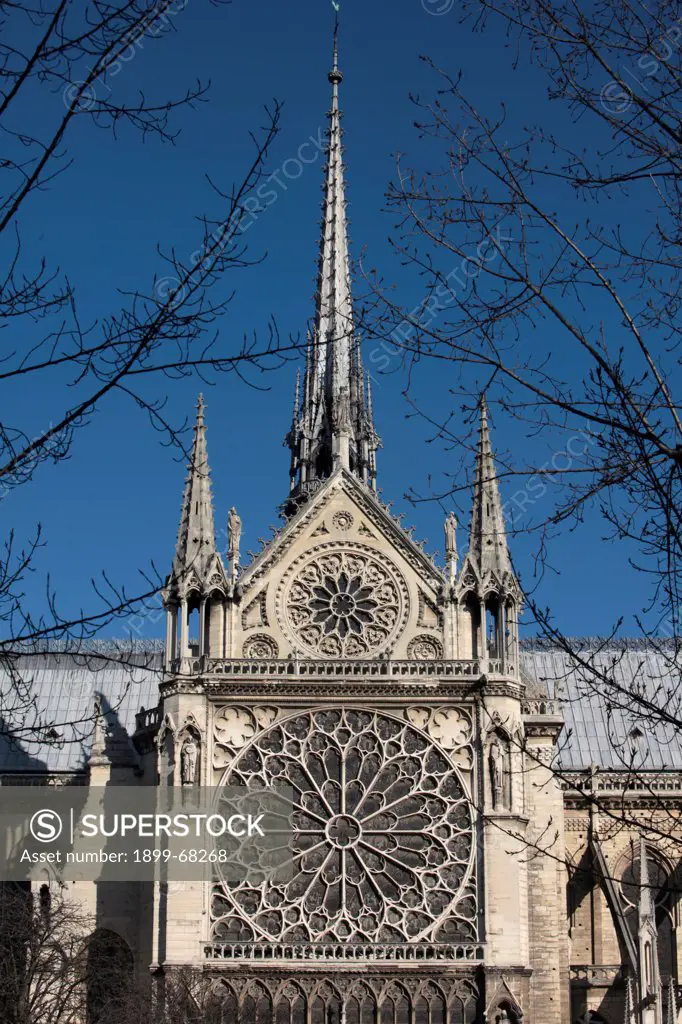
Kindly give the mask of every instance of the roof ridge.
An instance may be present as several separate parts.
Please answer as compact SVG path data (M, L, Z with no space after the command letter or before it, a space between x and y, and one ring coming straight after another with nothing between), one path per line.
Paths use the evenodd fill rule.
M580 637L572 636L563 637L563 643L551 637L539 636L524 637L520 639L520 649L524 651L563 650L566 645L577 651L595 650L622 650L644 651L664 649L674 649L682 645L682 637L610 637L597 635Z

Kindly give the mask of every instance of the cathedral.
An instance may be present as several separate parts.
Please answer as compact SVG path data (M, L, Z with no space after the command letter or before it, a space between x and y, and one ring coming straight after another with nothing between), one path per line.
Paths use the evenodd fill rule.
M469 529L463 541L452 513L444 522L445 564L435 564L377 494L380 440L353 312L339 105L342 75L334 48L315 310L285 443L290 451L289 483L279 530L249 562L241 558L241 521L235 506L229 512L229 546L224 558L216 543L204 402L199 398L176 548L164 594L165 640L124 652L111 641L91 644L102 664L58 647L21 657L46 714L86 719L94 707L93 735L79 745L60 735L0 747L1 783L160 786L272 785L283 779L294 793L294 860L291 881L260 883L118 884L115 898L104 899L96 883L79 883L99 933L112 934L128 952L132 971L157 983L183 967L200 972L234 1024L480 1024L505 1020L528 1024L672 1024L677 1021L679 963L676 864L631 826L615 828L609 808L679 808L682 797L682 742L645 735L642 769L633 779L617 750L636 741L637 723L607 715L596 694L586 695L563 650L518 634L523 598L510 556L486 404L482 395ZM631 641L611 642L593 654L626 678L642 662L652 687L660 674L659 654ZM588 655L597 641L576 641Z

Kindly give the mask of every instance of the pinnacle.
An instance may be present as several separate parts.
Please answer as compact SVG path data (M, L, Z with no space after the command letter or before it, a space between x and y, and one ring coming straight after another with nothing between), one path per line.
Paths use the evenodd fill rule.
M490 435L487 402L483 393L480 400L479 438L477 446L473 504L470 530L469 553L480 572L493 571L501 578L503 574L512 571L507 544L504 517Z
M210 559L216 553L212 498L206 442L206 428L204 419L205 407L203 395L199 394L196 407L197 411L194 429L194 437L185 485L180 523L172 574L177 583L194 572L200 580L206 570Z

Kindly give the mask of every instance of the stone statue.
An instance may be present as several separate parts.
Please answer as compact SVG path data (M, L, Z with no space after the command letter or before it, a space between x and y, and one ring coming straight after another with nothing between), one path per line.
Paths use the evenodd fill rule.
M457 547L456 542L457 520L455 514L451 511L447 517L444 524L445 540L445 551L447 570L450 581L453 582L457 572Z
M183 785L191 785L195 783L197 775L198 745L191 734L185 741L182 747L181 754L181 781Z
M503 757L503 752L498 740L494 739L490 746L488 758L493 800L493 806L496 810L503 806L503 776L504 772Z
M458 524L455 514L451 511L447 517L444 524L445 540L445 552L447 557L456 557L457 553L456 538L456 533Z
M242 522L234 506L230 508L228 518L228 558L232 562L233 570L239 563L239 553Z

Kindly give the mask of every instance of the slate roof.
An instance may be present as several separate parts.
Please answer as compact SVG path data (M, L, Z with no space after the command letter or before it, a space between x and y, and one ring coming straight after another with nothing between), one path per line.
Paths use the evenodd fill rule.
M631 764L635 750L635 766L644 770L682 770L682 734L672 726L660 725L654 730L626 695L636 692L682 720L682 687L679 672L671 672L669 658L670 640L654 646L637 640L609 641L584 638L570 641L571 647L601 671L607 670L613 686L596 685L592 674L571 665L571 659L555 645L533 639L522 641L522 668L528 694L539 698L545 694L559 703L566 724L559 741L561 767L565 770L587 769L594 762L604 769L621 769ZM100 693L110 729L120 736L134 732L136 712L157 706L164 648L161 641L138 642L131 655L129 642L124 656L124 642L94 641L78 656L55 648L20 658L17 668L22 679L30 681L34 706L21 718L31 725L40 717L44 723L57 722L60 735L44 742L22 741L20 745L11 744L0 735L0 772L34 773L82 771L92 742L94 697ZM0 668L0 688L9 687L8 674Z
M18 697L2 698L0 713L10 705L21 710L11 718L28 728L45 723L45 742L20 738L20 743L12 743L0 733L0 771L21 773L82 771L91 747L94 729L94 706L96 694L102 697L102 709L111 733L126 743L124 731L130 736L135 728L135 714L143 707L148 709L157 705L163 658L163 643L137 642L131 652L130 641L91 641L77 654L65 652L54 645L48 650L20 657L15 666L18 678L26 685L32 701L29 707ZM11 693L11 681L7 670L0 665L0 692ZM50 723L56 723L57 736L48 736Z
M682 771L682 732L673 725L665 724L656 713L648 717L641 704L648 701L656 708L665 709L672 717L682 720L682 681L679 668L679 647L673 639L650 642L638 639L608 640L597 638L569 638L568 644L581 660L593 666L597 674L577 664L559 647L541 640L522 640L521 658L524 672L534 683L559 702L565 723L559 742L559 763L563 770L586 769L593 763L606 770L633 768L641 771L673 769Z

